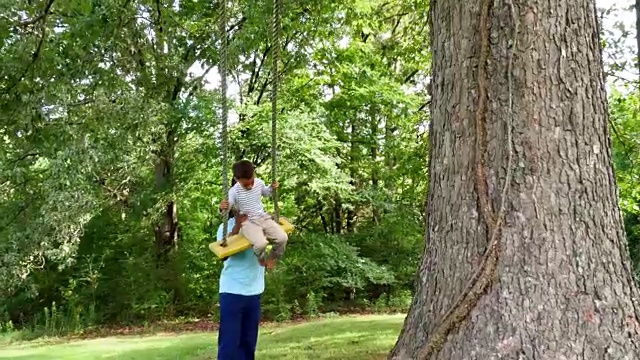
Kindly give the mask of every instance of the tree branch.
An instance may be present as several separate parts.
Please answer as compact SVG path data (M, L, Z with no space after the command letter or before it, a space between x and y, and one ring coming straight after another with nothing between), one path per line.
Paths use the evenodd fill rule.
M38 22L45 19L51 11L51 8L55 0L47 0L47 2L44 9L39 15L32 19L24 21L19 23L18 26L23 27L25 27L36 24Z
M229 33L235 29L237 28L238 30L239 31L247 20L247 17L243 16L235 23L231 25L227 31Z
M260 62L257 66L258 66L256 70L255 63L254 61L254 66L249 83L248 87L247 94L251 94L254 91L261 72L266 62L266 59L271 49L271 45L268 45L262 55Z
M626 143L621 136L614 122L609 118L609 123L615 135L618 140L622 145L625 154L628 159L631 166L635 168L635 162L632 158L630 154L630 151Z
M412 80L413 77L415 77L419 71L418 69L414 69L408 76L407 75L403 81L403 84L405 84Z
M44 42L46 38L47 32L46 24L43 24L42 28L42 32L36 48L32 55L30 63L26 66L24 70L16 82L15 82L9 87L4 92L8 92L15 88L26 76L29 71L35 64L41 53ZM47 17L50 13L54 0L48 0L48 1L41 15L31 21L34 23L41 21L45 22Z
M22 155L15 159L9 160L7 163L7 165L11 165L26 159L30 157L34 157L39 156L39 153L38 152L34 152L35 148L31 150Z

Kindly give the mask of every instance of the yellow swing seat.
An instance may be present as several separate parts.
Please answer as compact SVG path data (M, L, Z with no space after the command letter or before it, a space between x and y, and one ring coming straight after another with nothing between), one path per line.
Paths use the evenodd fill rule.
M239 234L227 236L227 245L222 247L221 242L216 241L209 244L209 248L218 258L223 259L244 251L252 247L251 243L243 236ZM288 219L284 217L279 217L279 223L281 227L287 234L291 234L295 228Z

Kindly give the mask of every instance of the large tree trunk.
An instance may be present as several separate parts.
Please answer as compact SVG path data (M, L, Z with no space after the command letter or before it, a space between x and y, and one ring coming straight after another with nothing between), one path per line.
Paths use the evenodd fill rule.
M594 2L589 1L489 0L475 1L439 0L432 2L433 86L430 181L428 208L427 244L419 271L415 297L401 335L389 359L640 359L640 341L637 303L638 291L633 283L616 193L607 126L607 110ZM512 180L507 183L502 225L499 217L510 152ZM512 48L515 23L519 26L516 50ZM495 233L496 247L490 246L490 239ZM509 98L513 99L513 113L510 117ZM510 95L508 79L512 78L513 90ZM515 7L512 19L511 1Z

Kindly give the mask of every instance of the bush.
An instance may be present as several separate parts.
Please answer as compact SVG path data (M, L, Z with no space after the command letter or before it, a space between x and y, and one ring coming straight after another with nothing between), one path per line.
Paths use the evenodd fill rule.
M92 241L81 246L85 251L104 254L99 258L89 256L81 257L75 266L63 273L50 272L51 276L43 277L49 285L46 292L41 292L36 302L9 302L4 304L14 316L6 316L8 320L20 318L22 324L49 335L77 330L94 325L143 323L178 317L218 317L216 311L218 279L222 265L207 248L210 238L202 234L196 240L185 244L181 249L179 257L175 258L173 271L180 271L180 283L184 290L184 296L180 298L161 286L162 270L155 266L152 252L134 242L132 238L108 237L99 241L95 233ZM371 298L373 289L397 287L402 289L389 265L381 265L366 257L343 237L309 233L291 236L285 260L266 276L266 290L263 296L263 314L266 319L281 321L300 316L317 316L326 311L343 307L345 303L364 304L361 300Z
M395 283L395 275L385 267L377 264L371 260L360 255L357 249L340 237L306 233L292 237L286 255L286 260L279 264L277 270L267 275L267 286L263 300L265 316L277 319L286 319L294 315L316 315L327 306L346 301L356 301L359 297L368 298L366 289L372 286L388 286ZM296 301L303 304L301 309L294 306Z

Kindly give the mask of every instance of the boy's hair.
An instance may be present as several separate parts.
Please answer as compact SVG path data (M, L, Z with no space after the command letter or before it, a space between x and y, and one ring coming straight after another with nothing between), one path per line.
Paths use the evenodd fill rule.
M255 166L248 160L242 160L235 163L232 168L233 176L236 179L249 179L253 178Z

